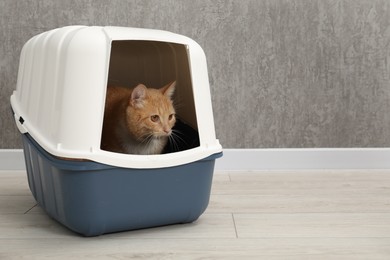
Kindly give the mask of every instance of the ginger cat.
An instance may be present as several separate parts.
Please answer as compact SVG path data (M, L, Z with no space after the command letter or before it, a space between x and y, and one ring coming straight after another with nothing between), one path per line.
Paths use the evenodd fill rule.
M160 89L147 88L144 84L137 85L134 89L112 86L108 86L106 98L102 137L101 149L118 153L137 154L160 154L163 150L172 132L172 128L175 124L176 120L172 99L176 84L176 80Z

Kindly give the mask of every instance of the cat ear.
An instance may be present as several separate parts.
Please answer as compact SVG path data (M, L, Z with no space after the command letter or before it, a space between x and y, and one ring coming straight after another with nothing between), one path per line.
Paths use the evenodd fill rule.
M131 94L130 103L132 105L138 107L142 107L144 103L144 100L146 96L146 91L147 89L145 85L141 84L138 84L133 90Z
M170 98L172 98L174 91L175 91L176 81L174 81L170 83L163 87L161 90L164 95Z

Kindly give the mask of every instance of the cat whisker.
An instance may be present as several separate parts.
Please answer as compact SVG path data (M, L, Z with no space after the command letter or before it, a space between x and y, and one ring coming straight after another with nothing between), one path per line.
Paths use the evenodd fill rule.
M189 146L185 139L184 139L179 135L183 135L180 130L172 129L171 135L169 137L169 141L171 146L174 151L178 151L182 150L183 145L187 146L187 147Z
M174 101L174 106L176 110L180 110L180 109L185 107L183 103L179 101L174 100L176 101Z
M179 130L173 129L172 130L172 135L177 138L181 140L180 141L186 145L187 146L189 146L189 144L179 135L182 134Z
M173 133L173 131L171 135L170 135L168 139L170 143L171 144L174 151L179 151L180 149L179 144L178 146L177 142L174 137Z
M138 139L137 137L137 141L141 143L142 144L149 144L153 138L153 134L147 134L149 135L139 137Z

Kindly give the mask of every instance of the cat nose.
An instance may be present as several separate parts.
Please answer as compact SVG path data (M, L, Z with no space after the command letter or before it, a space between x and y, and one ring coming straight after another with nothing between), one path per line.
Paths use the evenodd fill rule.
M168 135L170 135L172 131L170 131L172 130L168 128L164 128L163 131Z

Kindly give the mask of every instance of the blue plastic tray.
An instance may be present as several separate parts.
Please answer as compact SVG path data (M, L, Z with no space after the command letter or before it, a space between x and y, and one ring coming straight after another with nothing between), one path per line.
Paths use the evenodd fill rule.
M115 167L89 161L73 161L60 159L48 153L28 134L23 134L23 141L25 158L30 189L37 202L50 216L70 229L85 236L95 236L107 233L182 223L189 223L194 221L206 210L209 200L215 159L221 157L223 153L218 153L204 159L189 164L166 168L156 169L132 169Z

